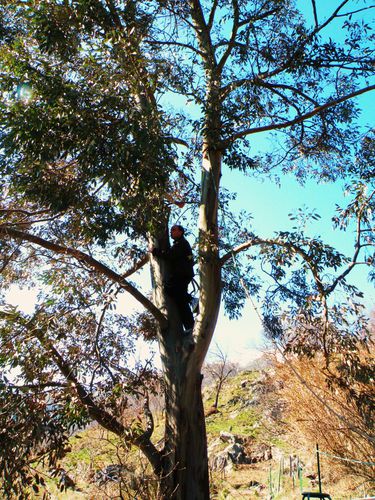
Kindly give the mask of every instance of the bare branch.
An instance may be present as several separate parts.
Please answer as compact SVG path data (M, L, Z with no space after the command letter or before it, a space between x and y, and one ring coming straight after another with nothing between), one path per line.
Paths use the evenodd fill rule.
M236 38L239 26L239 11L238 0L232 0L233 18L232 32L231 35L228 46L218 64L219 71L221 71L225 65L225 64L229 57L235 45Z
M45 214L49 212L49 210L42 210L30 211L23 209L4 208L0 208L0 214L4 213L7 214L20 214L28 216L31 216Z
M291 85L277 83L271 82L266 82L263 78L255 77L252 79L247 79L247 78L235 81L229 84L221 89L221 96L223 100L233 91L246 85L252 85L257 86L264 87L270 90L276 89L281 89L288 90L295 94L299 95L316 106L319 106L318 102L316 101L307 94L299 89Z
M168 142L176 144L181 145L187 148L189 147L189 143L180 138L176 137L167 137L169 136L163 138Z
M142 256L140 260L135 263L134 264L133 266L120 276L125 279L127 278L139 270L148 262L149 262L149 254L146 254Z
M205 20L204 15L201 4L200 0L190 0L191 15L193 22L194 29L196 33L199 45L202 53L202 57L212 70L216 65L215 56L214 52L210 33L210 29L208 25Z
M136 439L136 442L139 443L149 440L154 430L154 422L152 413L149 406L149 397L147 393L144 398L144 402L143 407L144 413L146 420L146 428L144 432L141 436Z
M173 46L184 48L185 48L193 52L202 57L204 56L204 53L197 49L193 46L192 45L179 42L163 40L152 40L148 39L144 42L152 45Z
M207 25L208 29L211 30L213 25L216 11L218 4L218 0L213 0L213 2L209 17L209 19Z
M339 12L349 1L350 0L343 0L328 18L319 27L319 24L313 32L312 32L308 38L310 39L323 29L332 21L337 17Z
M370 6L359 9L352 11L341 14L339 14L335 17L346 17L360 12L365 11L370 9L375 8L375 5L370 5Z
M18 247L8 256L4 256L4 257L2 265L0 269L0 274L4 271L11 262L13 257L14 256L18 254L18 251L19 247Z
M315 0L311 0L312 4L314 17L315 23L315 27L317 28L319 24L318 20L317 11L316 2Z
M239 27L245 26L246 25L250 23L254 23L257 21L265 19L271 15L272 15L278 12L281 8L281 6L280 6L265 12L263 14L259 15L253 15L239 22Z
M282 89L291 91L293 93L298 95L302 97L316 106L316 108L320 104L307 94L299 89L293 86L285 84L271 83L269 83L262 79L259 79L255 82L260 86L262 86L271 90L278 89Z
M26 384L21 385L9 384L0 383L0 387L5 388L7 387L11 389L22 389L20 390L27 389L36 389L59 388L63 388L67 387L67 383L57 382L50 382L46 383Z

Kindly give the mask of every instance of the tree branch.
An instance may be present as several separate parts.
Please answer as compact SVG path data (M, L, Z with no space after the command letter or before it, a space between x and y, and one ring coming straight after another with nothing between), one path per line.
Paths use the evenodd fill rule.
M164 140L173 144L176 144L181 145L187 148L189 148L189 143L186 141L180 138L176 137L171 137L167 136L163 138L165 139Z
M317 13L316 1L315 0L311 0L312 4L314 17L315 23L315 24L316 29L319 25Z
M160 325L165 325L167 321L165 317L157 307L135 287L131 284L121 275L117 273L104 264L103 264L92 257L79 250L48 241L38 236L17 230L4 226L0 226L0 235L8 236L14 239L26 241L37 245L58 254L72 257L86 264L91 268L109 278L113 281L117 283L130 294L148 310L153 315Z
M273 130L278 130L290 127L294 125L302 122L328 109L357 96L375 89L375 84L367 87L363 88L341 97L328 102L322 105L315 107L313 110L286 122L276 123L260 127L250 128L233 134L233 135L222 142L224 148L228 147L230 143L234 142L237 139L253 134Z
M113 433L139 447L146 455L153 467L156 474L160 474L161 470L161 456L159 452L150 440L149 424L145 433L140 437L129 436L126 432L126 428L112 415L102 408L98 406L84 387L75 376L73 368L67 363L45 334L41 329L35 329L34 333L43 347L47 350L58 367L67 380L72 383L76 390L78 396L83 405L87 408L90 417L97 421L100 425Z
M239 26L239 11L238 0L232 0L233 16L233 20L232 31L228 46L218 64L218 69L220 72L224 68L225 64L229 57L234 47L237 34Z
M277 7L275 8L270 10L263 13L264 14L257 15L253 15L239 22L239 27L245 26L245 25L250 23L254 23L257 21L265 19L271 15L277 13L281 8L282 7Z
M308 39L310 39L327 26L334 18L338 16L339 11L343 8L345 4L347 4L349 0L345 0L341 2L341 3L326 20L326 21L321 24L320 26L318 25L309 36Z
M200 0L190 0L190 7L193 24L197 37L202 54L202 58L212 70L216 64L215 56L214 52L211 38L210 33L210 27L206 23Z
M327 288L327 293L331 293L335 289L339 282L343 280L350 272L355 266L356 266L360 251L365 245L361 244L361 232L362 234L361 226L361 222L363 213L365 209L369 202L375 194L375 189L365 201L362 206L359 213L357 223L357 236L356 240L355 251L352 260L345 271L344 271L337 277L329 288Z
M235 255L247 249L257 245L274 246L279 246L287 249L293 253L299 255L307 264L313 276L315 282L317 286L319 293L323 295L327 293L325 289L322 281L315 266L312 261L307 252L297 245L293 243L269 239L254 238L234 248L229 252L220 258L220 263L222 266L230 259L235 257Z
M246 78L232 82L233 83L229 84L221 89L221 97L223 100L233 91L245 85L251 85L263 87L272 90L276 88L281 89L288 90L302 97L316 106L319 106L318 102L316 101L307 94L299 89L291 85L276 83L272 82L268 83L263 78L255 77L251 79Z
M57 388L55 387L62 388L66 388L67 384L66 383L58 382L48 382L50 383L29 384L19 385L11 384L7 384L1 383L0 386L2 388L8 387L8 388L17 390L30 389L38 389Z
M375 8L375 5L370 5L370 6L359 9L352 11L341 14L337 14L336 17L346 17L350 15L351 15L367 10L374 8Z
M72 383L75 388L79 398L82 403L87 409L90 416L92 418L105 428L119 436L123 436L126 428L112 415L102 408L98 407L90 395L74 375L74 370L66 360L62 356L45 334L40 328L35 328L33 333L45 350L49 353L61 372L68 381Z
M146 254L142 256L138 262L134 263L134 265L124 273L121 275L124 280L142 268L149 260L149 254Z
M180 42L163 40L152 40L148 39L144 42L153 45L159 45L174 46L188 49L200 56L204 56L204 53L194 47L194 46Z
M209 19L207 25L208 29L211 30L213 25L216 11L218 4L218 0L213 0L213 2L211 10L209 15Z
M12 213L25 215L27 216L31 216L45 214L49 212L49 210L45 209L46 210L29 211L25 209L2 208L1 208L0 209L0 214L4 213L7 214L12 214Z
M316 26L314 30L307 36L302 39L300 45L297 40L295 45L294 50L290 57L285 61L281 63L279 67L274 69L274 70L263 73L259 73L256 78L270 78L277 75L281 73L290 66L294 59L296 53L300 51L323 29L336 17L337 17L338 13L349 0L344 0L337 8L327 19L326 21L319 26Z

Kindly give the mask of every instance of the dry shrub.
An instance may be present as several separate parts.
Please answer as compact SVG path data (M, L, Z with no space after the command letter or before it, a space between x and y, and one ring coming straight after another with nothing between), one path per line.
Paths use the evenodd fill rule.
M375 392L373 381L371 377L366 381L355 381L351 380L350 384L340 383L339 358L335 369L332 362L329 372L326 368L323 356L317 355L313 358L301 357L290 356L275 362L275 377L282 382L279 394L286 402L286 415L295 432L313 447L314 443L318 443L321 450L327 454L348 459L343 461L323 454L324 463L328 462L331 479L350 475L353 479L353 483L363 483L369 486L374 485L375 467L367 464L375 462L375 437L373 431L373 420L369 415L369 407L373 404ZM370 360L367 349L363 348L358 354L362 362ZM365 398L368 402L366 411L363 410L363 405L359 404Z

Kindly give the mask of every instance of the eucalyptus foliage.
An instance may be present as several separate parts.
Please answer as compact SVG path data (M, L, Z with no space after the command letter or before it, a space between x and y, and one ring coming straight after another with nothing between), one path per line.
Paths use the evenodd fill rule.
M137 445L145 454L161 481L163 498L186 498L189 486L195 498L209 498L204 422L199 384L201 368L215 328L221 297L228 316L238 318L249 295L261 302L265 330L286 349L311 356L322 349L329 367L338 352L344 353L338 384L359 374L347 371L359 342L367 343L360 291L347 281L348 273L360 263L373 269L374 148L372 132L358 128L359 109L355 98L373 89L374 38L367 18L372 6L366 0L337 2L324 17L321 2L312 0L301 14L299 2L288 0L149 0L2 0L0 6L0 260L2 305L0 335L1 398L0 437L6 444L1 453L0 470L6 495L28 495L37 461L56 467L72 431L92 420L123 438L124 446ZM263 175L268 179L291 171L302 182L311 176L318 181L346 180L351 199L347 207L338 207L334 223L343 230L356 227L353 255L347 256L306 233L305 226L320 215L300 210L290 216L296 223L293 231L280 230L270 239L252 231L250 214L230 212L234 194L221 189L222 164L249 177ZM179 219L196 235L197 264L199 268L200 302L191 349L186 351L174 306L164 295L162 280L166 277L163 264L147 256L148 245L165 246L168 222ZM158 376L148 362L143 366L130 362L138 337L158 340L162 358L167 420L164 450L152 443L153 420L145 396ZM34 313L28 314L6 304L6 293L12 285L35 287L40 291ZM144 401L144 427L121 420L124 409L136 399ZM153 297L129 278L151 260ZM130 316L117 308L119 296L127 291L143 308ZM272 150L258 151L256 138L271 134ZM326 34L330 28L341 34L335 39ZM197 452L190 452L191 443L198 443Z

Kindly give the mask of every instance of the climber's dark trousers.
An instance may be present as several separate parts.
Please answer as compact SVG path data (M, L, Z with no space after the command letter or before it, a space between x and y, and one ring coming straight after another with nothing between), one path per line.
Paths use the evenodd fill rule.
M173 299L176 305L183 325L185 330L193 329L194 324L194 318L191 310L189 304L190 299L188 291L189 280L169 280L165 285L165 291L167 295Z

